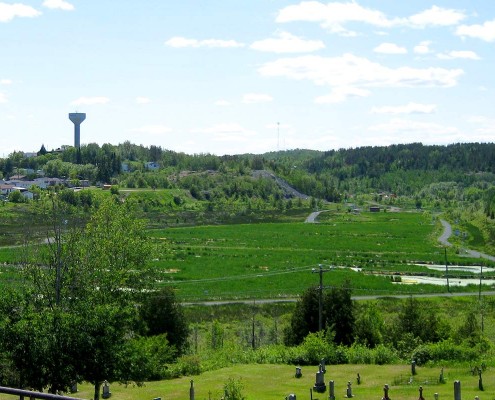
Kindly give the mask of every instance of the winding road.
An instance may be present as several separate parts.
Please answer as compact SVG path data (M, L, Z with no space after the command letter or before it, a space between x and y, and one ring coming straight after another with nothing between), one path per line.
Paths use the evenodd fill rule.
M446 221L442 219L440 221L443 227L444 227L444 231L440 237L439 240L440 243L446 246L453 246L448 240L452 235L452 228L451 224ZM491 261L495 261L495 257L475 250L467 249L462 249L466 254L472 257L477 258L483 258Z

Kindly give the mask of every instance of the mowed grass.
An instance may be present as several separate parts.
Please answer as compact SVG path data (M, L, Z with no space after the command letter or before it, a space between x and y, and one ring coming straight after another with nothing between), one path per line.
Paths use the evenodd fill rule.
M195 398L199 400L210 399L220 399L223 395L223 386L229 379L240 380L246 400L280 400L292 393L301 399L308 399L315 382L315 374L318 370L318 366L307 366L302 368L303 377L295 378L295 366L281 365L237 365L232 367L206 372L198 376L155 382L148 382L142 387L111 384L112 398L123 400L148 400L159 397L168 400L189 399L190 380L194 380ZM328 400L330 379L334 381L336 399L345 399L347 382L351 382L353 396L358 399L379 399L383 397L383 388L386 383L390 386L389 397L395 400L408 400L419 397L419 385L423 386L423 397L432 399L437 392L440 399L454 398L454 380L461 380L462 398L473 399L476 395L484 399L495 394L494 373L490 368L483 374L484 392L478 389L478 376L470 373L469 366L444 367L445 384L437 383L440 373L440 367L429 368L417 367L412 384L393 385L399 377L408 380L411 375L410 365L329 365L325 375L326 393L313 393L313 400ZM79 392L72 395L81 398L92 398L93 386L85 384L79 386ZM356 382L357 372L361 377L361 385Z
M435 263L444 263L444 250L437 241L440 231L439 225L434 225L419 213L369 213L357 215L325 212L325 222L316 224L294 223L249 224L172 228L151 231L151 236L156 239L157 253L154 264L162 274L161 284L173 285L182 299L187 299L267 298L296 296L310 286L317 285L319 281L318 274L311 273L322 263L324 268L339 267L324 275L324 286L340 285L346 278L350 280L355 294L374 294L431 292L446 291L444 287L429 285L395 285L387 275L396 271L404 273L409 270L426 273L427 268L409 265L416 262ZM449 254L449 261L458 263L477 262L480 260L462 259L453 254ZM353 271L350 267L363 268L368 274ZM383 272L384 276L370 274Z

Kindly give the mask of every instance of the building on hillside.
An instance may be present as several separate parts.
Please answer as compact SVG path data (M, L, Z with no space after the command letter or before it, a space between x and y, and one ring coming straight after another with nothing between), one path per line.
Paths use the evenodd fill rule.
M370 212L380 212L381 208L378 206L370 206L369 209Z
M145 168L149 170L155 171L159 169L160 168L159 163L155 162L146 162L145 164Z

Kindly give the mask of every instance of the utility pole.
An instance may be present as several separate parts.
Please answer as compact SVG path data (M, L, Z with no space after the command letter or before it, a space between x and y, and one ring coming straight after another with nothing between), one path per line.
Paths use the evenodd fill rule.
M331 269L323 270L323 265L319 263L319 269L318 271L314 269L311 271L314 273L319 273L319 288L318 286L319 294L319 305L318 314L319 320L318 330L321 331L323 326L323 309L322 311L323 305L323 273L325 272L329 272L330 270Z
M448 271L447 254L447 250L445 246L444 250L445 258L445 267L446 273L447 285L447 289L450 294L449 278Z

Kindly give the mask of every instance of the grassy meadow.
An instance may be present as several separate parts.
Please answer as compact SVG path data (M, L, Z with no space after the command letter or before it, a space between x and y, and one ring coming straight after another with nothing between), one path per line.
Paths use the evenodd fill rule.
M389 276L411 273L436 276L442 276L442 271L430 271L424 266L412 265L416 263L445 264L444 248L437 242L442 230L439 223L418 212L350 214L332 211L322 214L322 223L308 224L303 222L197 226L150 230L150 235L155 239L157 253L153 263L162 276L160 284L174 286L180 298L186 301L200 300L283 298L296 296L310 286L318 284L318 274L312 274L319 264L332 271L324 275L324 284L328 286L338 285L347 279L351 280L354 295L382 295L398 293L446 292L446 287L430 285L395 285ZM478 264L480 260L461 257L456 254L454 249L448 248L448 262L454 264ZM350 268L360 268L360 273ZM461 276L467 273L455 272Z
M123 400L148 400L159 397L165 400L178 400L189 399L190 380L194 380L195 398L199 400L220 399L223 395L223 386L230 378L241 382L246 400L280 400L292 393L299 399L309 399L311 390L315 382L315 374L318 370L318 366L307 366L302 368L302 378L294 378L295 366L281 365L252 365L238 365L204 373L199 376L187 377L167 381L149 382L141 387L111 383L112 398ZM379 399L383 397L383 385L388 384L390 388L389 393L390 398L396 400L408 400L419 397L419 385L423 386L423 398L433 398L434 393L438 393L440 399L454 398L453 383L456 379L461 381L462 398L472 399L476 396L483 398L494 397L495 391L493 371L489 369L483 374L484 391L478 390L478 375L473 376L468 365L444 368L444 377L447 383L438 383L441 367L425 368L417 366L415 375L411 384L399 382L411 378L411 367L407 365L341 365L328 367L324 378L328 388L325 393L313 393L313 400L321 400L328 399L330 379L335 382L335 394L337 399L345 399L347 382L351 381L353 396L358 399ZM81 398L91 398L93 391L93 386L85 384L78 387L79 392L72 395ZM361 377L361 385L356 382L357 372Z

